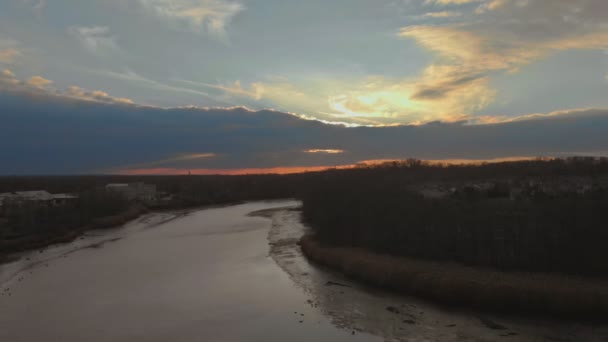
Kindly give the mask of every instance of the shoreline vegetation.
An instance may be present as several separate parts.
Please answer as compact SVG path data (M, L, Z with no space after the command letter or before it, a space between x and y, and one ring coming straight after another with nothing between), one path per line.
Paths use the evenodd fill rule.
M299 242L303 254L314 263L339 272L362 283L393 292L421 297L440 304L506 313L550 315L555 317L600 320L605 320L608 314L608 279L598 279L534 272L505 272L487 268L474 267L448 262L440 262L378 254L361 248L327 246L317 241L313 235L304 235Z

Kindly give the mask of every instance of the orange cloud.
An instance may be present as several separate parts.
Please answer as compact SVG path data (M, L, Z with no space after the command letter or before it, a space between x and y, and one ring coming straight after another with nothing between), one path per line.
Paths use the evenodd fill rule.
M41 76L32 76L29 80L25 81L20 80L11 70L5 69L0 74L0 90L20 91L32 95L37 95L56 96L80 100L96 102L120 104L135 104L131 99L119 97L114 97L105 92L97 90L91 91L75 86L73 86L65 90L61 90L54 87L50 86L54 82Z
M309 153L317 153L334 154L338 154L343 153L346 151L339 149L308 149L310 150L305 150L302 152Z
M462 16L462 13L458 12L450 11L443 11L439 12L431 12L427 13L424 15L425 17L436 18L442 18L457 17Z
M109 103L130 104L135 104L131 99L119 97L114 97L105 92L97 90L98 91L89 91L76 86L71 86L68 90L64 95L69 97L76 98L81 100L99 102Z
M9 64L14 62L16 58L20 56L21 54L22 53L18 50L13 48L6 48L8 49L4 49L0 50L0 63L4 63Z
M40 88L50 84L54 82L53 81L46 79L40 76L34 76L28 80L27 83L28 84L32 86Z

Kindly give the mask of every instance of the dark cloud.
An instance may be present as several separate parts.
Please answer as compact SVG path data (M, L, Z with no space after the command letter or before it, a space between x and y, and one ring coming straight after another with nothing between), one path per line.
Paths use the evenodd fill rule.
M421 126L367 127L350 128L301 119L293 115L271 111L252 112L242 108L226 109L208 109L186 108L163 109L123 104L101 103L41 94L0 92L0 174L61 174L86 173L133 168L149 165L157 167L223 169L353 164L362 160L412 157L430 159L459 158L488 158L512 156L532 156L566 152L608 150L608 110L588 110L491 125L474 125L435 123ZM315 149L343 149L345 153L305 153Z
M445 97L451 92L469 84L477 80L481 79L485 77L483 74L476 74L472 75L459 76L454 77L430 86L421 86L411 97L411 99L418 100L433 100L440 99Z

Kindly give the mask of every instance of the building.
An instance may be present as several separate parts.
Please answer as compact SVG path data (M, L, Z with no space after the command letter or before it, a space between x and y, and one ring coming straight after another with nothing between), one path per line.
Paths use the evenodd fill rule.
M132 201L139 200L137 201L150 202L155 201L157 197L156 185L152 184L146 184L142 182L135 183L114 183L105 185L106 190L118 193L128 200Z
M47 202L50 203L53 199L53 195L46 191L42 190L35 191L19 191L15 192L17 199L21 201L28 202L39 202L43 203Z
M78 197L78 196L71 194L52 194L52 203L54 206L58 206L65 205L79 198Z
M21 206L27 203L35 203L39 205L49 206L57 206L64 205L78 198L78 196L70 194L52 194L44 190L38 190L34 191L20 191L0 194L0 206L4 207L15 206Z
M15 199L16 194L12 193L0 193L0 208L7 206L10 204L14 202L14 197Z

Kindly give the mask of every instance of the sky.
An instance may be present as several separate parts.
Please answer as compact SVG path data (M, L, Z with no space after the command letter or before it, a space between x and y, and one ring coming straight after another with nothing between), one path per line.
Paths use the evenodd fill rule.
M608 1L602 0L222 0L7 0L0 2L0 134L0 174L117 173L238 173L313 170L330 166L346 167L363 161L406 158L443 159L486 159L578 154L603 155L608 149L608 56Z

